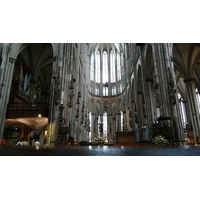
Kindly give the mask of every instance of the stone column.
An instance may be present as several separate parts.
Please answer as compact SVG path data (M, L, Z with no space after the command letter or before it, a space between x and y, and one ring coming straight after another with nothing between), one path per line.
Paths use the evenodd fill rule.
M90 127L91 137L91 141L93 141L95 137L94 129L95 123L94 125L95 115L94 113L91 113L91 117L90 124L91 122Z
M197 141L195 142L200 142L199 138L200 128L200 124L199 111L196 97L195 86L195 82L194 78L189 78L184 80L184 82L185 82L188 95L187 94L188 102L189 112L192 125L194 138Z
M147 84L146 87L147 85L146 96L146 110L147 108L146 115L147 113L146 120L147 118L146 122L147 126L146 132L147 130L147 139L151 141L153 132L154 115L153 100L152 89L153 79L149 78L146 79Z
M48 126L47 143L47 146L53 146L53 143L50 142L55 141L56 141L57 126L57 122L59 110L58 111L59 91L60 93L59 87L59 83L57 69L57 61L56 57L54 57L53 64L53 70L56 74L56 75L55 79L52 79L51 82L51 87L49 107L49 112L48 117L49 121Z
M133 100L131 103L131 111L130 109L131 113L131 123L132 131L135 132L136 131L135 122L136 124L135 117L135 103Z
M113 117L112 120L113 120L112 125L112 138L114 144L116 141L116 117Z
M152 46L152 51L154 60L155 74L157 76L158 80L158 87L161 99L160 106L160 116L165 117L169 117L172 119L167 121L168 127L172 127L172 133L175 141L181 141L184 139L183 130L181 125L181 121L178 103L177 92L176 79L175 75L174 68L170 55L171 55L170 47L168 44L162 43L154 43Z
M124 110L123 113L123 127L122 131L126 131L126 110Z
M10 57L5 58L7 59L3 59L2 64L1 63L2 69L1 74L2 78L0 83L2 84L2 89L0 92L0 113L1 111L0 118L0 122L1 120L0 127L0 141L2 140L3 136L4 129L5 123L2 122L4 122L6 117L7 107L9 101L10 91L12 80L15 63L15 59Z
M103 114L100 114L100 123L103 124ZM103 133L100 132L100 137L103 137ZM103 131L104 133L104 128Z
M168 87L167 82L166 65L166 63L164 57L164 52L162 44L158 43L157 43L152 46L152 52L154 60L155 74L157 76L159 83L159 90L161 98L160 111L161 116L165 117L169 117L170 115L170 105L169 98L167 98L169 95Z
M117 119L117 131L121 131L121 115L120 110L116 117Z
M98 116L96 114L95 123L95 138L99 137L98 136L98 126L99 128L98 123Z
M112 141L112 128L113 130L112 123L112 114L109 114L108 117L108 128L107 137L109 140L109 142Z
M30 102L34 102L35 89L37 81L38 80L35 80L31 79L30 82Z
M171 52L173 52L169 49L171 49L171 44L167 43L165 43L163 44L164 52L164 57L166 61L166 73L168 77L168 91L170 102L171 110L172 122L173 133L175 137L178 141L184 141L185 139L185 137L183 131L183 127L181 124L181 117L178 100L177 86L176 81L176 77L173 63L172 58ZM180 144L182 144L181 142Z
M138 122L138 127L137 134L138 142L141 142L143 138L143 128L142 130L143 122L143 112L142 108L143 110L142 106L143 98L143 93L142 91L138 91L138 104L137 108L138 108L137 112Z

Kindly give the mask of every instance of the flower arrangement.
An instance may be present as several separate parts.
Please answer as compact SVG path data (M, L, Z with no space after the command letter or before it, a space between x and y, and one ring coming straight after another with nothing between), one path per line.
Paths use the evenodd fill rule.
M165 139L166 138L160 135L159 135L153 139L152 140L152 144L159 146L166 145L164 144L168 144L168 141Z
M95 138L93 142L94 145L103 145L104 143L104 139L102 138Z

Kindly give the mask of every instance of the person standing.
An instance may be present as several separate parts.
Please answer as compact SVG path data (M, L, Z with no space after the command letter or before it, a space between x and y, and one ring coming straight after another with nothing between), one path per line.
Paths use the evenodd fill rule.
M23 143L20 141L18 141L16 145L17 146L23 146Z
M40 146L40 142L37 140L36 139L35 146Z

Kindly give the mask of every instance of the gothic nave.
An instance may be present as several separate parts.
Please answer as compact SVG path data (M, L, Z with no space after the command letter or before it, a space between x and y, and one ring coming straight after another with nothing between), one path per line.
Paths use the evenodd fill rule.
M92 142L96 138L102 138L108 141L107 145L126 144L150 144L153 138L158 135L164 136L171 145L181 145L185 144L192 145L199 145L200 121L199 115L200 109L200 43L194 43L46 43L0 43L0 121L0 141L6 141L7 146L13 147L17 139L21 140L28 146L32 146L33 142L38 139L41 145L46 147L65 146L71 141L78 143L82 141Z

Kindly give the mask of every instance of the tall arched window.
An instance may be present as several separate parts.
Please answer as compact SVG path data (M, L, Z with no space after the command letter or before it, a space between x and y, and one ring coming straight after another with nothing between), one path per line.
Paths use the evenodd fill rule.
M107 43L105 44L103 43L98 45L91 53L91 57L90 64L91 62L90 71L90 88L91 94L104 97L109 97L121 94L125 87L125 71L123 67L125 67L123 63L124 63L124 59L123 55L124 55L123 49L118 49L119 45L117 46L113 45L112 43L108 44Z
M91 137L91 129L92 131L91 127L92 121L91 112L89 112L89 128L90 126L89 135L89 141L90 143L92 138Z
M118 93L122 93L122 84L120 83L118 87Z
M105 111L103 115L103 136L106 137L107 137L107 112Z
M93 53L91 57L91 61L90 74L90 78L93 82L94 80L94 57Z
M125 72L124 67L124 56L125 55L121 54L121 73L123 78Z
M181 119L183 128L186 128L186 124L187 120L186 115L185 106L183 102L183 98L182 98L180 93L178 93L179 107L181 115Z
M117 56L117 77L118 81L121 80L121 73L120 60L120 56L118 51Z
M108 96L108 87L104 86L103 89L103 96Z
M103 80L103 84L104 83L108 82L108 55L106 50L104 50L103 53L103 72L102 70L103 74L102 72L103 76L103 78L102 76Z
M110 64L111 78L111 83L117 82L116 81L116 77L115 68L115 60L114 53L111 49L110 56Z
M100 83L100 53L101 52L97 51L96 58L96 72L95 76L96 74L95 81L98 83Z
M101 124L100 115L98 118L98 125L100 125ZM100 129L98 127L98 137L100 137Z
M116 95L116 86L113 86L112 89L112 95Z
M96 86L95 89L95 95L99 96L99 86Z
M120 124L121 128L121 131L123 131L123 119L124 119L123 115L123 111L121 110L120 114L121 114L120 118L121 116L121 126Z
M195 91L196 93L197 105L198 103L199 113L200 111L200 95L198 89L196 87Z

